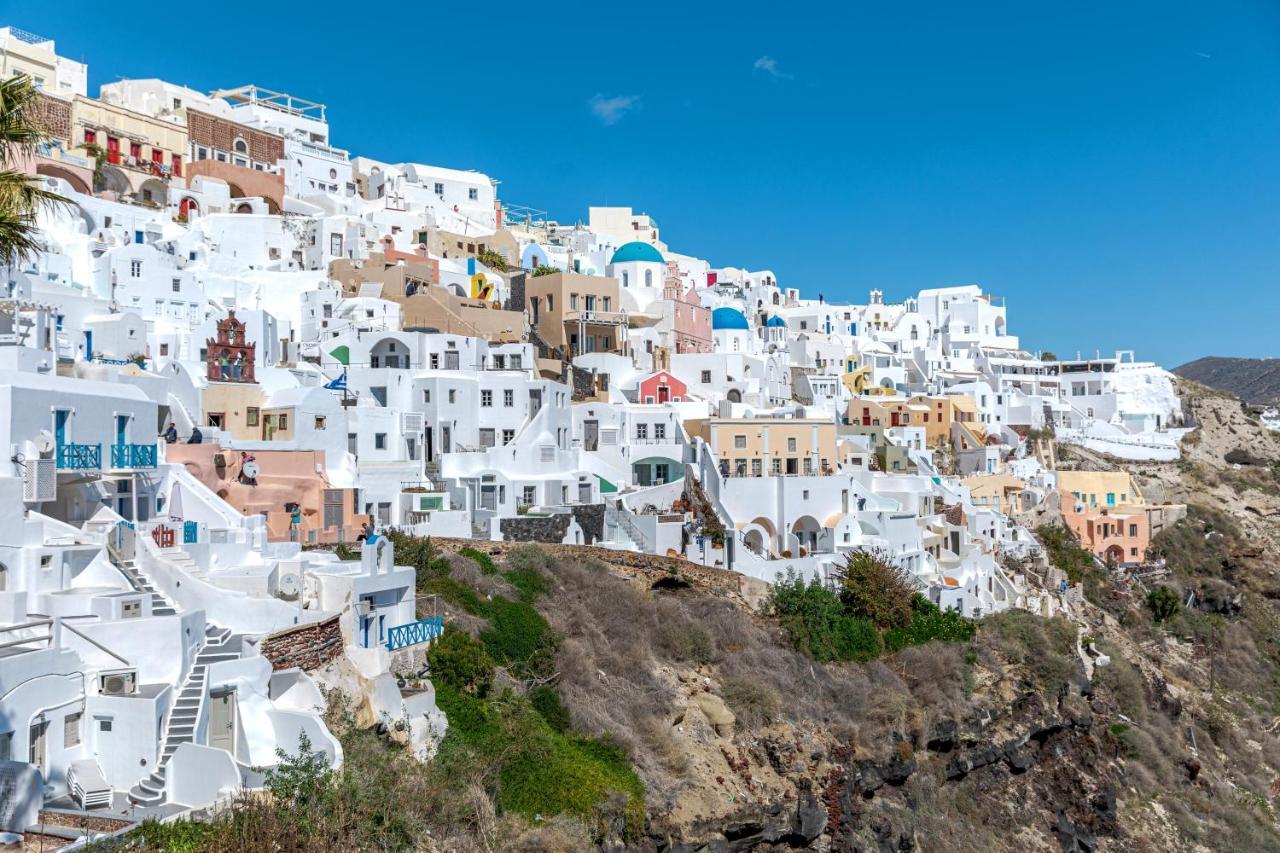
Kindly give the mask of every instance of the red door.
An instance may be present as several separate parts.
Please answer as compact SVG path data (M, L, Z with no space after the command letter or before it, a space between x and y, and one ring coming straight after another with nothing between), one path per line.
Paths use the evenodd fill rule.
M900 425L900 416L898 412L891 412L891 426L895 427Z
M174 175L180 177L182 176L182 164L181 157L175 154L172 158L172 170Z
M659 404L669 402L670 398L670 390L669 386L661 385L658 388L657 400Z
M163 151L152 147L153 174L160 175L163 158Z
M109 136L107 140L107 158L109 163L118 164L120 159L120 141L118 138Z

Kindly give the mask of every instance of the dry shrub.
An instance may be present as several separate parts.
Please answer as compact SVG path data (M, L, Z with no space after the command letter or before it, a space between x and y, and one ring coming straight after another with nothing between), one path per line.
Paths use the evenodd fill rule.
M748 729L755 729L772 723L778 718L781 702L777 693L770 687L753 678L730 677L722 680L720 686L720 695L737 719L738 724Z
M895 655L894 664L924 715L930 719L961 717L970 705L966 692L967 668L965 661L965 647L958 644L934 642L919 646L907 647Z
M447 558L450 566L450 575L456 580L471 587L482 596L499 596L514 599L518 597L516 590L498 574L485 574L475 561L465 557L452 555Z

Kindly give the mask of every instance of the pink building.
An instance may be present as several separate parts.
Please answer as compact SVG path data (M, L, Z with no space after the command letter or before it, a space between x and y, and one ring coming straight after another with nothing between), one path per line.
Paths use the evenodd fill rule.
M640 382L638 401L647 404L674 402L680 402L688 399L687 394L687 385L667 371L661 371Z
M713 352L711 310L703 306L694 293L694 288L683 289L677 265L668 261L663 298L672 304L675 350L676 354Z

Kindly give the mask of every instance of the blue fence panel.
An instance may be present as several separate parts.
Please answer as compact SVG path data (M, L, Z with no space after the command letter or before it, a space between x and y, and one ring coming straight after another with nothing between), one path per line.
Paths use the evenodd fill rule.
M56 467L60 469L81 470L101 468L101 444L94 445L67 443L58 445Z
M117 469L128 468L156 468L156 444L117 444L111 446L111 457L112 467Z
M198 522L188 520L183 522L183 540L184 544L191 543L196 543L198 540Z
M403 625L390 628L387 633L386 648L391 651L428 642L440 636L443 629L443 617L438 615Z

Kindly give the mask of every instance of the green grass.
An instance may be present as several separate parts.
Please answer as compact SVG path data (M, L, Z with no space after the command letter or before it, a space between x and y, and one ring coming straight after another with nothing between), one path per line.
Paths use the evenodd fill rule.
M623 751L604 741L557 731L527 698L508 693L488 701L445 687L437 689L437 701L451 723L438 760L445 762L464 760L484 764L491 772L493 795L500 809L532 819L539 815L544 819L559 814L569 814L595 824L599 830L606 818L601 808L613 793L626 798L622 811L628 836L636 837L644 827L644 787Z
M472 560L477 563L483 573L487 575L492 575L497 573L498 569L490 555L472 547L464 547L458 551L459 555Z

